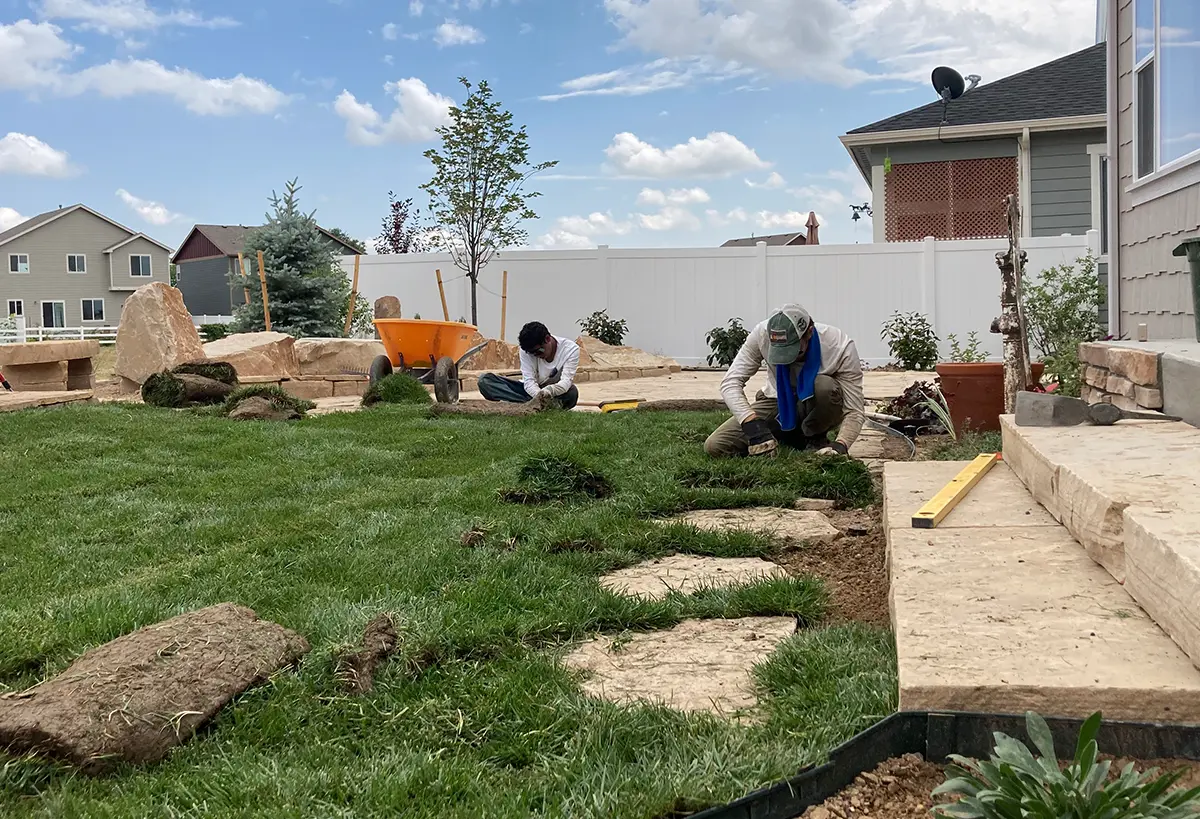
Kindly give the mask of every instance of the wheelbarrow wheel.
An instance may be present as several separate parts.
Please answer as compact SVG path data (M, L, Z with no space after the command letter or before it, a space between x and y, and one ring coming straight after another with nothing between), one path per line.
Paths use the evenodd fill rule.
M460 383L457 364L452 358L445 356L436 362L433 379L435 396L438 403L452 404L459 402Z
M369 386L374 386L382 379L393 373L393 368L390 360L387 355L379 355L373 359L369 369Z

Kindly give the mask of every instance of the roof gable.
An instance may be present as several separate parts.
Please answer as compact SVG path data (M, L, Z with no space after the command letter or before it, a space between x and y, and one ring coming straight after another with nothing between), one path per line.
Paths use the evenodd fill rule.
M763 242L770 246L802 245L806 243L805 233L800 232L747 237L726 240L721 247L754 247L758 242Z
M82 204L76 204L37 215L7 230L0 233L0 245L3 245L54 222L67 215L81 210L112 225L129 234L131 238L138 237L143 238L170 253L172 249L148 236L137 232L94 210Z
M259 226L196 224L176 251L172 261L182 260L189 261L188 252L194 246L202 255L193 258L211 258L210 246L224 256L235 257L244 250L248 234L263 227ZM358 254L358 250L318 225L318 229L328 238L345 249L347 255Z

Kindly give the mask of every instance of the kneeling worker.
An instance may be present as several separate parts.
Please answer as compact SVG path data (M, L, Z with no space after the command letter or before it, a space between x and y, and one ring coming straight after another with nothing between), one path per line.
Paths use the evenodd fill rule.
M489 373L479 376L478 389L487 400L523 403L536 400L542 407L557 402L563 409L573 409L579 398L578 388L573 384L580 357L579 346L571 339L551 335L545 325L539 322L530 322L521 329L518 340L520 349L519 356L522 377L520 381Z
M704 443L709 456L773 455L779 443L799 449L815 449L821 455L834 454L847 455L865 421L862 366L853 340L841 329L813 322L808 312L798 304L787 304L752 329L722 381L721 394L733 417L716 429ZM745 385L765 361L769 369L765 385L751 405L745 396ZM830 443L827 433L838 428L837 441Z

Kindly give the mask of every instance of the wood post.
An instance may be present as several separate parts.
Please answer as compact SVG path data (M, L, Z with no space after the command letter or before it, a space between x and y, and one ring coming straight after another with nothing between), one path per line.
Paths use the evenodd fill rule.
M1014 197L1010 195L1006 200L1009 228L1009 251L996 254L996 261L1002 276L1001 315L992 322L991 332L1003 335L1004 362L1005 414L1014 414L1017 393L1033 388L1027 341L1020 302L1020 283L1027 255L1019 246L1019 211Z
M440 269L435 269L444 317L445 322L450 322L443 281Z
M505 341L506 321L507 282L508 277L507 270L504 270L502 274L502 307L500 331L500 340Z
M344 335L349 338L354 315L357 296L357 289L359 278L360 254L355 254L352 288L350 293L347 317L345 325Z
M262 293L265 327L266 331L270 332L272 328L272 324L269 309L268 298L268 294L263 253L260 249L257 254L259 268L258 272L261 286Z
M242 252L239 251L237 255L239 268L239 275L245 278L249 275L248 274ZM244 287L244 293L245 303L249 305L250 297L250 292L248 287Z

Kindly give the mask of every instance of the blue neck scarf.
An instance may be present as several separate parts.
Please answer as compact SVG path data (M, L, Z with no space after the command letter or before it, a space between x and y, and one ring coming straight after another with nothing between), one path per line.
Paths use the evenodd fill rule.
M792 431L796 427L799 404L815 394L815 379L819 372L821 364L821 348L819 335L814 327L806 352L803 365L793 390L789 373L790 365L776 365L776 390L778 398L778 421L783 432Z

